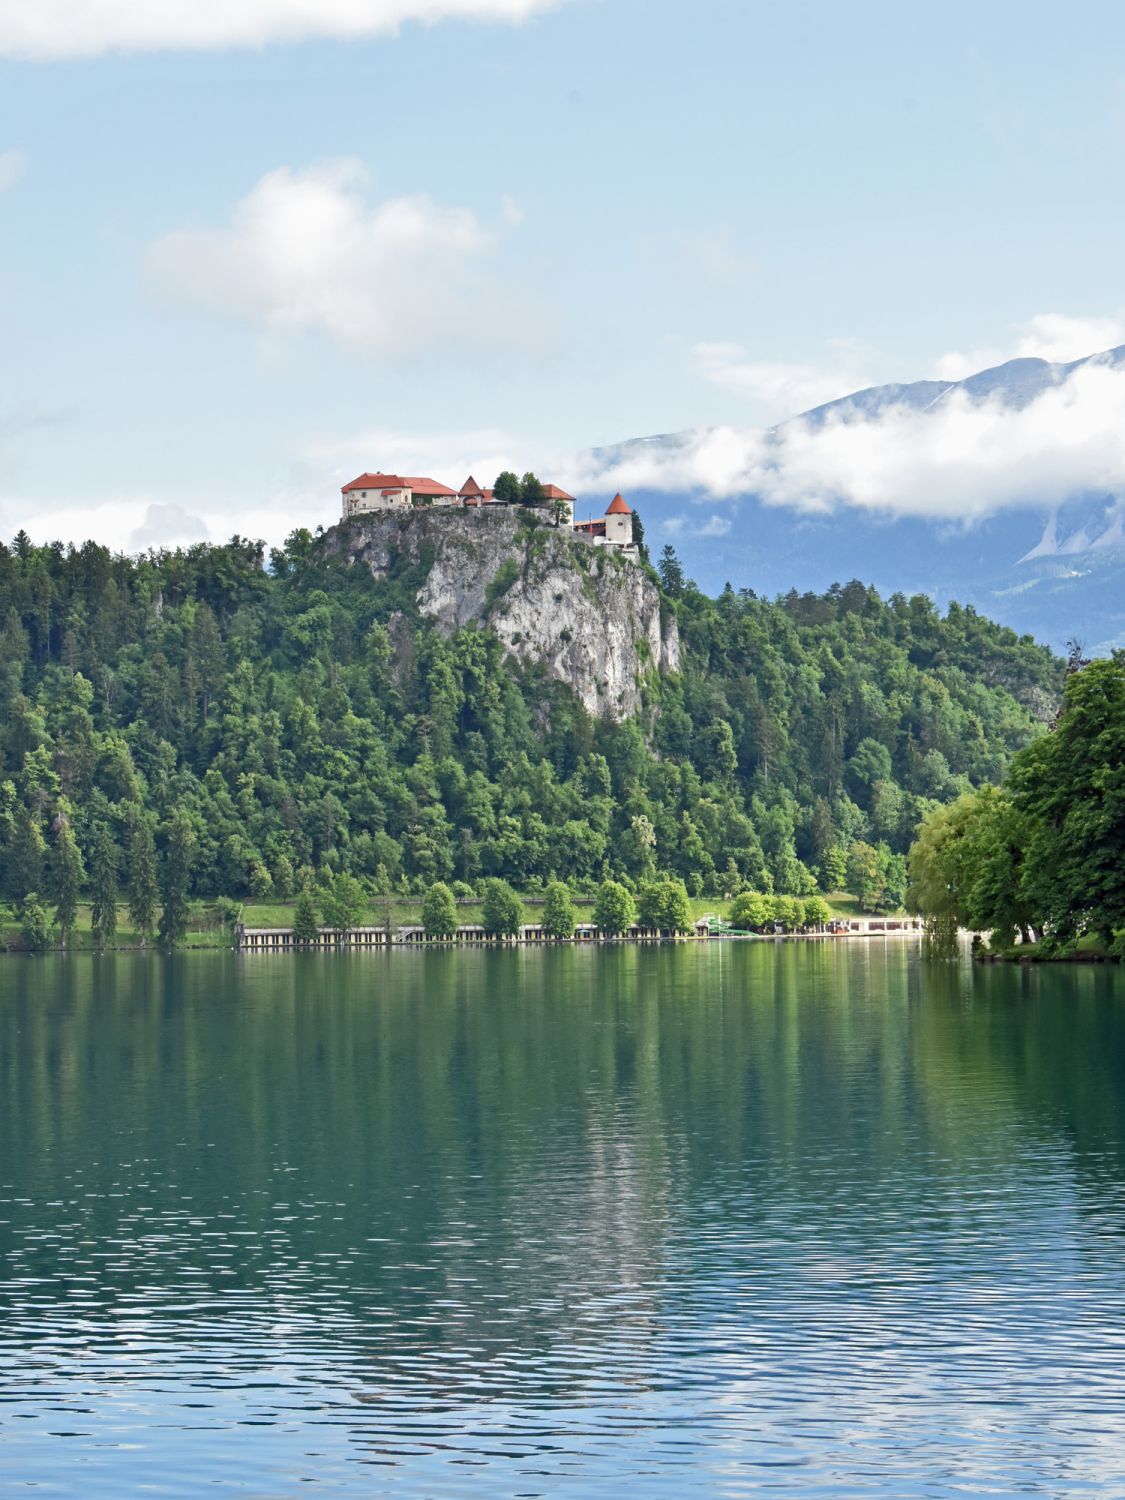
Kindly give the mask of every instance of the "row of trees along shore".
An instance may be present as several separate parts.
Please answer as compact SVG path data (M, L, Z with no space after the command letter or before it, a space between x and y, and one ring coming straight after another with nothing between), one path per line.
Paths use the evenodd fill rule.
M906 894L906 855L920 817L987 783L997 784L1057 706L1064 664L1048 650L953 604L943 616L926 597L881 596L860 582L770 600L730 587L711 599L688 580L670 547L648 573L679 628L683 669L675 676L646 675L640 713L624 722L593 718L566 686L508 655L492 630L470 627L445 637L416 604L429 565L399 556L382 579L332 558L316 536L299 529L267 557L262 544L243 539L125 558L95 544L35 546L23 532L0 550L0 897L26 929L71 934L80 902L93 904L95 936L114 941L116 890L128 902L133 930L177 943L199 902L292 901L306 887L348 876L373 897L416 902L430 886L501 879L526 895L541 896L554 880L590 894L608 879L633 889L663 877L681 881L692 899L718 900L744 890L803 899L849 886L866 911L897 910ZM530 552L543 516L519 510Z
M1041 956L1069 957L1083 949L1125 959L1125 652L1087 663L1076 648L1066 678L1062 708L1052 729L1015 755L1003 786L984 785L925 815L910 853L911 897L926 917L930 945L938 953L955 951L959 927L989 933L992 950L1002 954L1034 945Z

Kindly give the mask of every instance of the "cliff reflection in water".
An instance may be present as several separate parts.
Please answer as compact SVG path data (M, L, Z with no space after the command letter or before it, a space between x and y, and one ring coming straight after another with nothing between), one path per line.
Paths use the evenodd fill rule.
M1082 1469L1083 1440L1068 1428L1052 1369L1064 1368L1110 1414L1125 1308L1125 1043L1119 970L927 967L911 945L793 943L239 959L230 955L10 961L0 971L0 1409L29 1418L8 1450L24 1480L64 1479L126 1393L143 1413L127 1436L135 1475L176 1429L184 1454L218 1451L239 1424L263 1423L294 1487L318 1450L338 1490L350 1483L333 1433L344 1431L347 1454L393 1465L399 1485L432 1494L436 1463L507 1464L498 1494L538 1473L611 1485L643 1470L658 1487L716 1486L716 1444L744 1488L773 1461L808 1463L808 1442L844 1494L849 1460L902 1483L901 1423L952 1464L958 1412L977 1406L1009 1447L993 1402L1002 1388L1025 1400L1023 1481L1058 1450ZM52 1402L72 1409L70 1447L37 1448L34 1425ZM958 1484L991 1462L987 1444L957 1459Z

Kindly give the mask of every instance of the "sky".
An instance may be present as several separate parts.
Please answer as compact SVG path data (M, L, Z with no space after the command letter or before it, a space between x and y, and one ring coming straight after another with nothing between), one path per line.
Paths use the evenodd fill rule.
M1125 9L1108 3L820 3L757 4L750 0L220 0L0 0L0 535L101 541L130 550L241 533L275 542L294 526L332 523L342 483L367 468L490 482L501 466L595 489L609 480L579 456L587 449L653 433L720 428L694 447L721 461L642 477L722 496L754 482L762 426L869 383L957 376L1019 354L1067 359L1125 342ZM1096 482L1124 486L1125 381L1104 376L1054 402L1046 461L1042 421L965 423L924 440L901 426L804 452L771 497L779 505L825 503L825 465L843 470L846 503L973 515L1025 499L1030 477L1061 452Z

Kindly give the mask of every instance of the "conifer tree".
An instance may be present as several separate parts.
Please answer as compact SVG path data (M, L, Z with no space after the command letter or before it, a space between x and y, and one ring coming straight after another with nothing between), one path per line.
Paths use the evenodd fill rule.
M151 824L147 817L138 811L131 825L128 852L128 904L131 921L140 934L143 943L153 934L156 920L157 888L155 848Z
M8 878L8 895L17 903L26 900L30 894L42 889L45 859L47 851L38 817L22 804L15 811L10 871Z
M99 948L112 943L116 935L119 867L117 851L109 828L105 823L99 823L95 836L91 861L91 925L93 934Z
M50 861L51 892L56 908L55 919L64 948L76 923L79 896L85 877L84 861L69 821L68 810L64 807L57 815L54 827L54 841Z
M319 931L316 908L310 889L306 885L301 891L294 911L293 932L294 942L308 945L317 938Z
M159 926L160 942L166 946L174 946L182 941L187 931L188 903L188 890L195 840L190 821L181 812L173 818L168 834L160 881L160 891L162 908Z

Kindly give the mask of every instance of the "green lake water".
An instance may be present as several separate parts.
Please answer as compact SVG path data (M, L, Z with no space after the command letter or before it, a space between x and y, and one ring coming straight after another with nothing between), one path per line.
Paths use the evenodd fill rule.
M1125 972L1120 968L928 966L912 942L765 943L246 958L232 954L0 959L0 1491L48 1496L395 1496L428 1497L1125 1495Z

